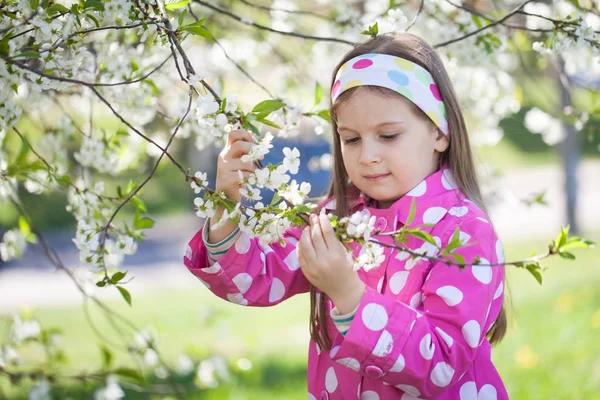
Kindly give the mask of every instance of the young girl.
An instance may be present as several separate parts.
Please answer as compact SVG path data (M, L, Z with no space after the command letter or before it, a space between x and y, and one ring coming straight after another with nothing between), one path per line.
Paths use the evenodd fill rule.
M251 306L272 306L298 293L311 292L311 339L308 362L308 399L508 399L507 392L491 360L491 344L498 342L507 330L503 306L504 268L485 266L460 268L424 258L413 258L407 253L385 245L383 264L376 268L354 270L326 215L311 215L309 227L289 229L285 234L286 246L279 243L263 246L230 223L216 230L209 230L210 220L191 240L183 263L216 295L228 301ZM458 226L463 247L454 251L468 261L483 264L503 263L503 250L483 207L464 121L448 76L438 55L426 42L411 34L378 36L348 52L333 73L331 97L334 171L328 201L321 207L341 218L362 210L376 216L374 239L388 245L395 244L391 235L384 235L405 225L414 200L417 208L412 225L428 224L425 229L444 248ZM232 132L219 159L216 189L225 191L231 199L240 200L238 170L247 175L255 169L251 163L242 163L240 157L250 151L252 138L246 131ZM411 236L403 245L428 256L437 256L437 247ZM355 257L360 254L360 246L352 245ZM218 209L215 222L223 211Z

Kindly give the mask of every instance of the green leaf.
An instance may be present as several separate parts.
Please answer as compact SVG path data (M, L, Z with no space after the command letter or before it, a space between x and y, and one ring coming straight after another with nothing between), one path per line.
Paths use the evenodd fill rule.
M131 180L130 180L125 190L125 196L127 196L136 189L137 189L138 185L136 184Z
M153 227L155 222L151 218L145 217L141 217L141 214L139 208L138 208L135 215L134 222L134 228L137 229L148 229Z
M316 82L315 91L315 101L314 106L317 106L320 102L322 98L323 94L323 90L319 82Z
M247 125L247 129L250 129L255 135L260 136L260 132L256 126L248 122Z
M14 56L12 57L15 58L30 58L28 59L35 58L41 58L41 54L37 52L31 51L27 51Z
M169 11L172 11L181 8L185 7L190 1L191 0L167 0L165 3L165 9Z
M529 264L524 267L534 276L534 278L539 282L537 283L542 284L542 276L539 270L540 268L539 264L533 263L534 264Z
M52 16L55 14L68 12L70 11L68 8L61 4L55 3L53 3L47 10L48 15Z
M415 216L416 206L416 198L413 197L411 204L411 208L410 209L409 214L406 221L405 226L410 226L413 221Z
M86 13L85 16L86 17L92 20L95 24L97 28L100 27L100 24L98 20L92 15L88 13Z
M57 182L63 186L68 186L72 184L72 182L71 178L67 175L62 175L64 176L57 177Z
M110 369L112 364L113 359L113 355L111 351L105 346L100 346L100 350L102 354L103 365L104 369Z
M298 213L308 213L312 211L312 208L305 204L299 204L301 205L297 205L295 208Z
M178 24L179 26L183 25L184 20L188 10L186 9L184 9L183 12L181 12L178 18Z
M266 112L271 113L280 109L285 106L285 105L286 104L276 100L266 100L261 102L254 107L251 112L254 113L259 113Z
M29 1L30 7L35 13L36 10L39 6L39 0L31 0Z
M135 196L133 197L132 197L130 201L142 212L147 212L147 208L145 204L139 197Z
M446 247L445 249L447 252L451 252L461 247L462 244L460 240L460 228L457 226L451 238L449 243Z
M331 123L331 119L330 115L329 110L322 110L318 112L317 115L328 122Z
M18 222L19 229L22 235L23 235L27 242L32 243L37 243L37 239L36 235L32 233L30 226L26 219L22 216L20 216Z
M404 233L407 235L409 235L417 238L437 246L437 243L429 233L417 230L409 230Z
M566 259L575 260L576 258L573 254L568 252L562 251L558 252L559 256Z
M206 18L203 19L198 21L191 24L185 25L180 27L179 30L188 32L192 34L204 37L210 40L212 40L212 36L210 33L203 25L206 20Z
M561 227L561 231L557 236L555 240L554 244L558 252L559 250L560 252L561 247L567 242L568 234L570 228L571 227L567 226L565 227Z
M595 243L591 241L578 237L572 237L567 240L567 241L559 250L559 252L562 251L578 248L591 248L595 247Z
M369 27L368 29L361 32L361 34L368 35L373 36L371 37L376 37L378 33L378 24L377 21L374 25L370 26Z
M568 0L577 7L580 7L580 4L578 0Z
M142 385L145 385L146 383L142 375L137 371L133 369L129 368L121 367L112 372L122 377L125 377L130 378L136 381Z
M101 287L105 287L107 284L108 283L104 280L96 282L96 286Z
M281 127L275 123L267 119L263 118L262 119L258 119L257 121L269 126L270 126L277 129L281 129Z
M465 258L461 255L457 253L454 253L450 254L450 257L454 258L456 262L463 264L465 263ZM475 268L477 268L476 266Z
M116 286L119 291L123 297L127 302L131 307L131 302L132 302L130 293L127 290L121 286Z
M274 192L272 199L270 203L270 205L274 205L278 203L281 199L277 192Z
M123 272L119 271L120 272L116 272L110 279L110 283L112 284L116 284L120 281L126 276L127 272Z
M8 57L10 48L9 47L8 42L12 35L12 31L9 31L3 38L0 42L0 54L5 56Z

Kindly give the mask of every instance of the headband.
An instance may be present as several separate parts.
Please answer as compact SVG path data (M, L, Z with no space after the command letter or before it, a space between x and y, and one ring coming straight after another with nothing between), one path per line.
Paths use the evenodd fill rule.
M387 54L369 53L352 58L341 66L337 73L331 93L333 104L342 92L353 87L370 85L388 88L397 92L413 103L427 115L445 135L449 135L449 128L446 116L446 110L432 75L423 67L408 60Z

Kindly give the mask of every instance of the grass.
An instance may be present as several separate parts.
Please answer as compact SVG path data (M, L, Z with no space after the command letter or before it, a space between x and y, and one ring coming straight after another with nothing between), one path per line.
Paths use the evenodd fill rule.
M304 399L306 395L306 360L308 333L308 299L306 295L297 296L274 308L244 308L224 302L214 296L200 284L196 290L164 290L150 295L134 297L134 307L125 309L120 302L111 304L117 306L140 327L154 326L159 334L159 346L167 361L172 362L183 350L200 359L212 354L218 354L234 361L241 357L250 359L254 366L248 371L235 373L231 382L216 389L195 392L188 398L217 399ZM512 304L509 308L511 323L507 337L494 351L494 360L507 386L511 399L600 399L600 343L596 339L600 331L600 250L593 249L578 251L576 261L548 259L543 285L539 286L527 271L508 269L508 281ZM66 372L95 371L101 364L101 356L93 332L86 321L81 306L39 310L37 316L43 327L61 327L64 331L62 343L70 360ZM506 249L507 259L516 259L529 255L533 249L543 250L546 243L538 242L514 245ZM23 389L10 389L5 379L0 378L0 386L10 398L24 398ZM101 332L110 332L109 323L95 310L90 311ZM76 398L90 397L90 390L77 386L69 393ZM128 355L116 354L115 365L131 365ZM39 359L40 349L32 348L23 354L26 359ZM588 238L600 242L600 232ZM4 322L0 322L0 332L5 330ZM117 334L110 334L109 339L118 339Z

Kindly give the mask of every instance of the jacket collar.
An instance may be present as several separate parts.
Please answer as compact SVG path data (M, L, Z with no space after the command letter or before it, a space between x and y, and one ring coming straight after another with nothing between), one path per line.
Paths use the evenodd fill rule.
M457 186L451 171L446 165L424 179L406 194L394 202L389 208L385 209L377 208L377 202L363 193L359 194L357 199L351 208L351 214L366 208L372 215L385 217L394 221L396 226L398 222L405 225L414 199L416 206L416 216L422 216L426 210L428 210L433 207L439 207L445 211L441 217L454 205L466 197ZM412 224L419 224L422 217L416 219Z

